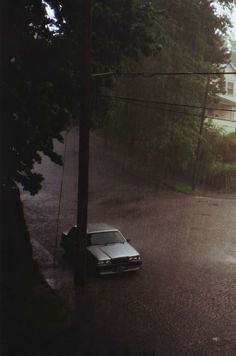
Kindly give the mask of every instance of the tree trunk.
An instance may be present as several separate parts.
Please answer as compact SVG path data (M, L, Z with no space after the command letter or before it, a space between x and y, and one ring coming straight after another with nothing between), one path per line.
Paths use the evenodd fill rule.
M6 287L14 283L14 284L23 283L27 275L32 272L33 265L32 254L32 250L29 233L25 221L22 203L20 199L20 193L18 188L15 184L9 187L5 185L2 189L2 217L3 227L1 235L2 266L3 278Z

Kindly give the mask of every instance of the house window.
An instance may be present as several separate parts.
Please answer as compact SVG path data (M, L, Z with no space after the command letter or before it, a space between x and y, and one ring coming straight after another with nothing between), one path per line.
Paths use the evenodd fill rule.
M234 91L234 83L232 82L228 82L227 85L227 94L229 95L233 95Z

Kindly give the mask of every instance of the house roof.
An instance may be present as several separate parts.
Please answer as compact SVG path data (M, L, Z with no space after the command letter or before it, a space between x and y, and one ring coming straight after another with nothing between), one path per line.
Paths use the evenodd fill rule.
M222 94L218 94L218 98L220 99L218 104L225 104L235 106L236 102L233 100L231 100L222 96Z

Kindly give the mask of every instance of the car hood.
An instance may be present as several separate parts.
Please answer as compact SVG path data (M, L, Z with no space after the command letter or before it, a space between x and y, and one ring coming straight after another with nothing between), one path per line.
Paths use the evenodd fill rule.
M116 258L129 257L135 256L139 255L139 254L136 249L129 244L130 243L124 242L126 243L119 243L108 245L103 246L105 245L88 246L87 249L99 260L104 260Z

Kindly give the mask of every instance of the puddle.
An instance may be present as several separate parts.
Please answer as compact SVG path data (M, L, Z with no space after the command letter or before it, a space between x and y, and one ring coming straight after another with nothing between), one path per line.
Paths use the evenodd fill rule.
M236 264L236 253L235 249L231 250L231 252L228 248L226 251L220 251L216 249L212 249L209 255L210 255L209 257L215 261L217 261L221 263L228 264Z
M224 258L226 262L231 263L235 263L236 265L236 257L235 257L231 255L225 255Z

